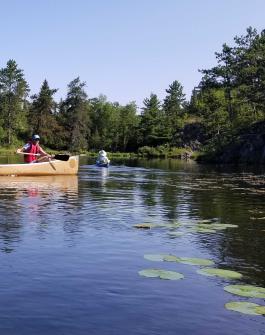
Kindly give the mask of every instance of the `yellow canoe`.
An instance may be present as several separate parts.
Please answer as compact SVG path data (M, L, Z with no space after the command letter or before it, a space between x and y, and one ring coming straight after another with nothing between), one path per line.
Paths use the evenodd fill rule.
M19 164L0 164L0 175L33 176L56 175L75 175L78 173L79 163L79 156L70 156L69 160L67 161L56 160L52 160L48 162L24 164L23 163Z

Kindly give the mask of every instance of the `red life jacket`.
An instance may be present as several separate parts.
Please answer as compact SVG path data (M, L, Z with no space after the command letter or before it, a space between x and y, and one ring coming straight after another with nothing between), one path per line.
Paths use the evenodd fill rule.
M30 141L29 143L30 145L29 149L26 151L25 152L33 154L37 154L41 151L40 150L39 144L34 144ZM37 156L31 155L24 155L24 162L26 163L30 163L37 159Z

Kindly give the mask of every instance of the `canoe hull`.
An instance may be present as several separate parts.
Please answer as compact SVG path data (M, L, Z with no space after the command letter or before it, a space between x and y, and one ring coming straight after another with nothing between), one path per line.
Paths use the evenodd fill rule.
M50 162L37 163L25 164L0 164L0 175L7 175L28 176L33 176L56 175L75 175L78 173L79 163L79 156L71 156L68 161L51 160Z

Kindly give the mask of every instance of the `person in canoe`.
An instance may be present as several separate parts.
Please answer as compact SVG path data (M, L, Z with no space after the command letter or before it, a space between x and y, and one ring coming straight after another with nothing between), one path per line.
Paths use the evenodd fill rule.
M47 153L43 150L39 144L40 138L40 136L36 134L32 136L31 140L27 143L21 148L17 149L16 153L20 154L24 154L24 162L27 163L32 163L43 162L47 161L53 157Z
M99 166L108 166L110 162L110 161L107 156L107 154L104 150L100 150L97 158L96 163Z

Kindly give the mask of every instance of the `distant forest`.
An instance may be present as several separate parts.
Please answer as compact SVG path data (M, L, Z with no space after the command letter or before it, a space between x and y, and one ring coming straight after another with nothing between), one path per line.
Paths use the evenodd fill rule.
M11 147L24 143L34 132L40 135L44 146L56 150L66 150L74 152L82 152L103 149L113 152L135 152L149 148L158 148L162 152L174 147L196 150L214 151L234 140L242 130L254 123L265 119L265 29L260 33L250 27L246 31L246 35L234 38L234 46L223 44L221 52L215 52L217 63L213 68L200 70L202 77L198 86L194 88L190 101L186 100L181 83L177 79L165 89L165 99L161 102L154 92L143 100L143 107L139 114L135 102L131 102L126 105L121 105L117 102L109 102L104 95L90 99L85 90L85 83L78 77L69 82L66 98L56 103L53 96L57 90L49 87L48 80L44 80L38 94L30 96L30 88L27 82L23 71L14 60L9 60L4 68L0 68L0 143L2 147Z

